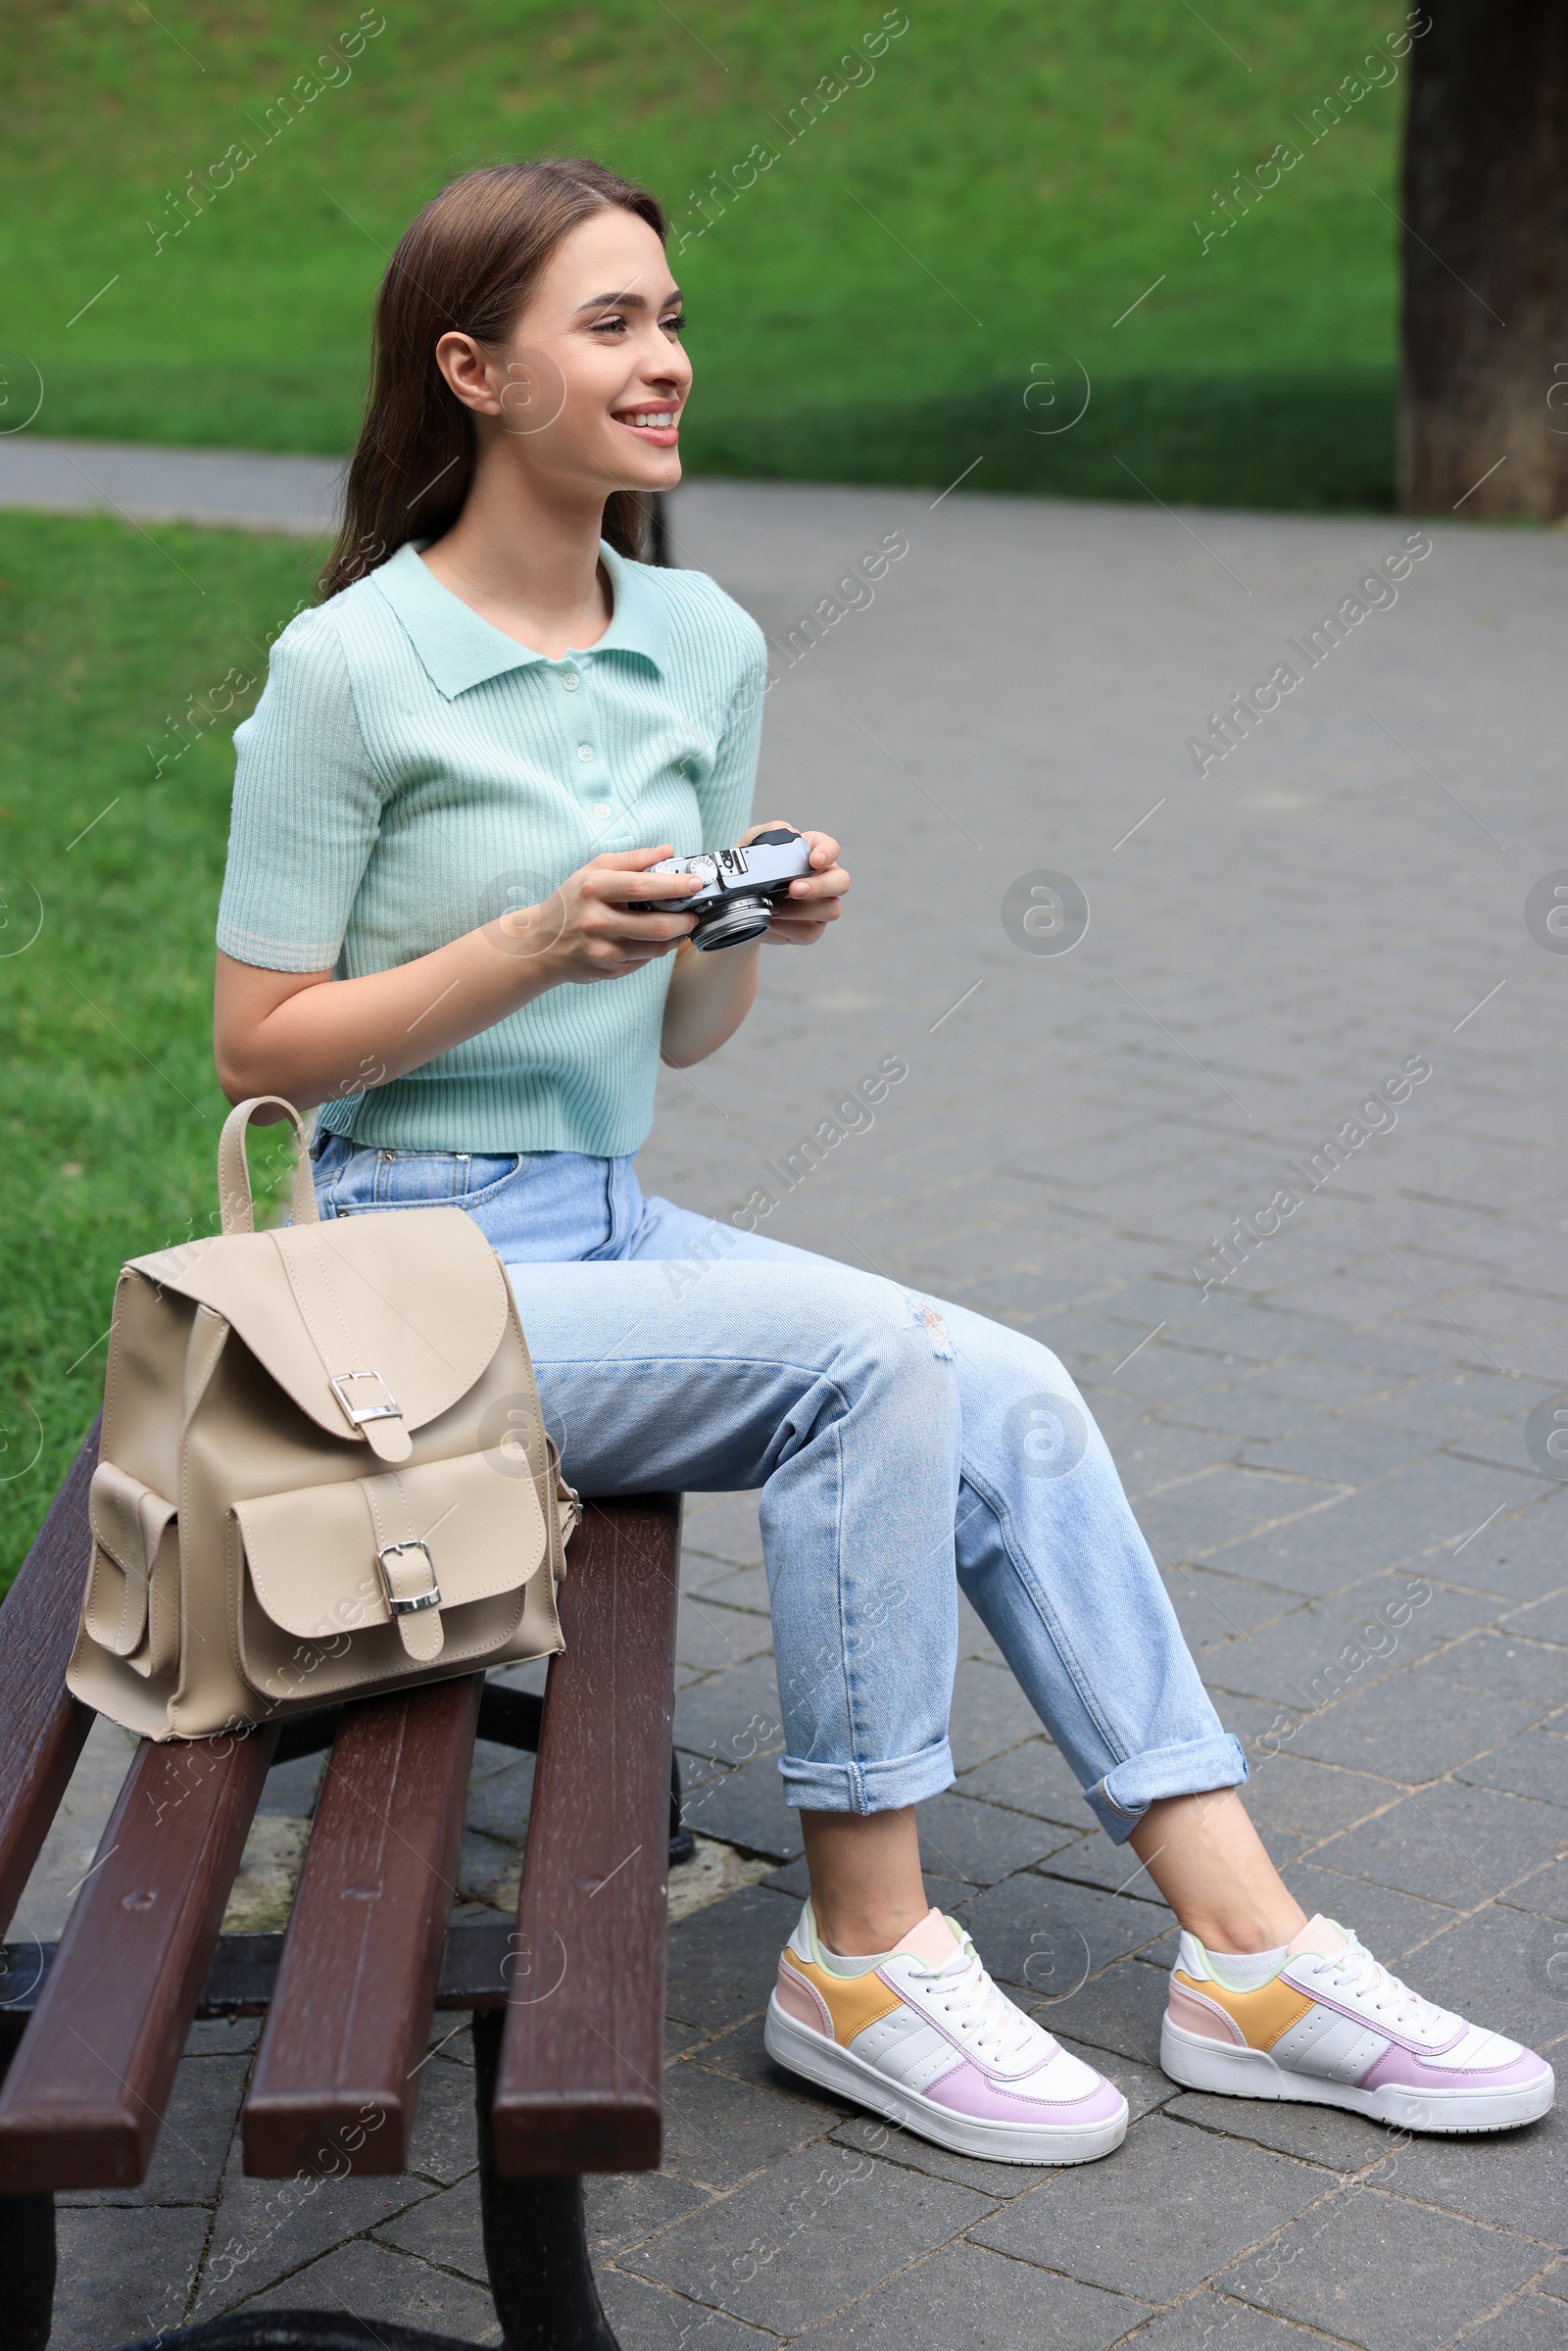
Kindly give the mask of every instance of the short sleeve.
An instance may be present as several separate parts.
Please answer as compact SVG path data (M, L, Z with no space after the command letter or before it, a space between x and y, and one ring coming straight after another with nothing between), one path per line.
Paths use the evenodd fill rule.
M234 733L237 759L225 875L218 919L217 944L223 953L243 963L288 972L330 970L338 959L352 906L379 829L383 793L361 736L349 673L335 624L327 612L316 610L295 620L272 647L268 684L254 713Z
M760 741L767 662L760 652L755 659L749 658L747 667L729 703L712 768L697 789L702 812L702 847L709 852L733 845L750 821Z

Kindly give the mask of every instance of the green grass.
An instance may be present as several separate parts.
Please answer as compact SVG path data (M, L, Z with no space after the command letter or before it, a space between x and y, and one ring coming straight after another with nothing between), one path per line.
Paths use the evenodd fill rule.
M5 1590L101 1399L107 1327L121 1262L216 1226L215 1146L225 1106L213 1074L211 1044L212 933L224 853L232 770L231 727L256 699L253 689L158 777L146 745L171 742L165 723L237 668L262 677L266 643L310 588L313 555L295 542L164 528L153 542L114 521L0 514L0 685L10 719L0 749L0 1055L6 1074L0 1143L0 1591ZM281 1129L265 1131L251 1153L258 1189L274 1201L285 1164Z
M340 81L269 137L267 110L358 13L283 0L160 0L155 24L136 0L58 0L13 16L0 161L11 416L21 417L43 383L37 430L184 443L337 452L352 439L364 380L368 310L388 249L415 209L457 171L483 160L589 151L650 181L691 234L677 267L688 292L699 382L688 444L694 470L946 482L984 453L971 486L1134 495L1117 455L1160 495L1289 506L1378 505L1391 497L1396 231L1391 213L1404 79L1371 91L1314 144L1301 122L1403 16L1354 0L1261 12L1228 0L1153 11L1140 0L911 0L909 29L793 140L789 111L882 16L878 6L683 0L678 21L656 0L564 11L537 0L454 0L440 9L396 6ZM1277 187L1204 253L1193 221L1213 222L1212 196L1289 138L1303 152ZM1074 381L1081 364L1096 392L1083 425L1048 439L1022 402L1034 367ZM153 232L179 217L165 198L241 141L256 159L155 255ZM765 140L779 158L706 225L695 196Z

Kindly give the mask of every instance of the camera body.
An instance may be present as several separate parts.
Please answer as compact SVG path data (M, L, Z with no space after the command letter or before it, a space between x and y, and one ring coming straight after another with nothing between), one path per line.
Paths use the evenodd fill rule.
M787 895L790 883L810 873L809 845L803 836L786 827L774 826L742 847L664 859L647 869L652 874L687 874L699 877L704 887L686 898L639 901L640 909L651 911L690 911L697 919L691 942L701 952L710 952L761 937L770 926L774 903Z

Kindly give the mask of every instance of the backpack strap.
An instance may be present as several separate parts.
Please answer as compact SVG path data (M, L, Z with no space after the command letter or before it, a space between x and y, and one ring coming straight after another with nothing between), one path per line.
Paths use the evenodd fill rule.
M245 1135L252 1118L263 1107L284 1111L295 1127L300 1151L293 1189L292 1219L296 1225L318 1223L319 1217L305 1126L298 1108L282 1097L254 1097L236 1105L224 1122L219 1142L218 1168L222 1231L225 1235L254 1232L254 1204L245 1149Z

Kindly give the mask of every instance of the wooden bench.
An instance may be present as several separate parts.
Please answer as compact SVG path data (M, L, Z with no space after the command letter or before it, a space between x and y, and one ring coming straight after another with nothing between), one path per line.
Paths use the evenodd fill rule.
M670 1738L680 1497L655 1495L587 1505L560 1598L567 1647L552 1661L543 1700L474 1677L304 1716L234 1739L140 1746L58 1947L19 1941L0 1950L0 2351L44 2351L55 2275L54 2191L133 2185L145 2179L192 2019L266 2014L242 2120L244 2170L255 2178L403 2172L435 2009L472 2011L485 2258L508 2351L614 2351L587 2259L581 2175L656 2168L661 2152L666 1870L681 1843ZM87 1557L87 1489L98 1446L89 1434L0 1613L0 1920L11 1920L93 1720L64 1688ZM475 1735L538 1753L516 1921L447 1926ZM331 1751L286 1934L220 1936L220 1920L270 1764L328 1746ZM236 2315L157 2338L162 2346L457 2348L445 2337L323 2313Z

